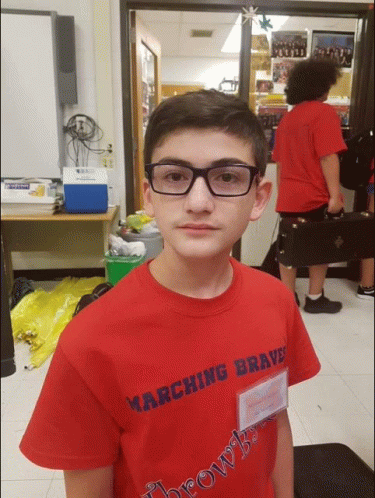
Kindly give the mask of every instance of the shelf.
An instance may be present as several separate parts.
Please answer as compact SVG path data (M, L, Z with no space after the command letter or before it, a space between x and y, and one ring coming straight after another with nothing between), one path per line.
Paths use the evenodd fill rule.
M50 215L1 215L1 221L111 221L114 217L118 210L118 206L113 207L109 207L107 213L93 213L89 214L71 213L58 213Z

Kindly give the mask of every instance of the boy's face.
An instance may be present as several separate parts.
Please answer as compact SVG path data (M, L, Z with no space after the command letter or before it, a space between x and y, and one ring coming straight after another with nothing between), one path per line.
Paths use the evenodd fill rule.
M197 177L190 191L186 194L177 196L160 194L153 191L147 180L144 181L145 210L148 215L154 217L164 238L164 252L173 252L184 258L211 258L229 253L234 243L241 237L249 222L259 219L269 199L271 191L271 183L263 179L257 187L255 179L251 188L246 195L238 197L219 197L210 193L203 177ZM206 168L216 161L230 158L235 163L255 165L251 144L222 131L210 130L188 130L176 131L164 139L160 146L156 147L152 156L152 163L168 160L186 161L196 168Z

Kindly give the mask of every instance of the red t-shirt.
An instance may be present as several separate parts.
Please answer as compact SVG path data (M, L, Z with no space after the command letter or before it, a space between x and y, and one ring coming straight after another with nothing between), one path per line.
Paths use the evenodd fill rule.
M237 394L259 380L288 367L290 386L316 375L320 367L292 294L279 280L232 260L234 279L226 292L216 298L204 300L183 296L163 287L152 277L146 264L135 269L111 290L79 313L66 328L61 337L33 415L20 446L25 456L40 466L64 470L97 468L114 464L115 498L175 498L198 497L274 498L271 476L275 461L277 430L275 416L242 432L237 427Z
M276 208L277 212L304 212L316 209L329 202L330 196L320 163L321 158L347 149L341 131L340 118L332 106L319 101L309 101L298 104L282 118L276 131L275 142L272 159L279 164L281 169L281 175Z

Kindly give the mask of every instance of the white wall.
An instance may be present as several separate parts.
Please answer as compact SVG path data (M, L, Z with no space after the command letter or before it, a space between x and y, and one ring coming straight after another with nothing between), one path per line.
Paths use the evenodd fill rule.
M109 0L110 4L111 24L109 27L111 34L112 68L112 82L114 135L114 141L115 169L113 177L114 195L114 203L120 206L120 218L124 219L126 215L132 213L126 213L125 180L125 164L123 128L122 97L121 57L120 28L120 19L119 0ZM130 129L126 133L132 133Z
M56 11L59 15L73 15L75 23L76 47L77 71L78 101L77 105L64 107L64 122L75 113L81 112L97 119L97 110L95 80L94 39L93 16L93 10L94 0L2 0L2 8L34 10Z
M12 225L11 243L16 245L17 251L13 252L13 259L14 269L33 269L95 267L103 266L103 246L100 223L72 224L63 223L58 231L52 224L45 225L33 223L22 225L18 223ZM75 26L78 98L78 105L63 106L64 125L72 115L79 113L86 114L97 121L98 117L95 54L94 4L97 0L2 0L2 8L55 11L60 15L67 15L74 16ZM118 79L120 73L119 69L119 15L114 15L112 30L118 37L115 44L113 63L113 70L117 77L116 83L117 87L116 105L112 104L118 121L116 125L117 133L121 138L116 140L120 150L123 139L121 131L122 123L119 113L121 95ZM110 182L115 187L114 198L116 204L122 203L122 216L124 216L125 193L123 167L124 163L123 156L115 157L116 169L110 173ZM97 164L98 156L90 154L89 161ZM111 2L115 4L118 10L118 2Z
M73 15L75 23L77 74L78 98L78 104L71 106L64 106L64 125L72 115L80 112L88 115L97 120L97 109L95 79L94 40L93 17L93 6L94 0L2 0L1 8L6 8L32 10L56 11L60 15Z

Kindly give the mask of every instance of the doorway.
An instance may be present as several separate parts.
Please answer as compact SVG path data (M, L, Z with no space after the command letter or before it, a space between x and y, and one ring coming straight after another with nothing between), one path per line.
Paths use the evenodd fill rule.
M158 15L175 17L171 25L176 24L180 15L194 14L194 21L199 20L198 24L202 24L204 14L231 15L233 24L240 33L239 50L237 54L238 80L233 76L223 78L222 89L237 91L239 96L261 115L262 122L267 119L270 124L275 119L274 112L271 120L267 115L268 111L260 110L263 100L267 103L268 92L267 81L275 79L277 70L269 67L263 69L255 66L263 56L257 52L264 50L263 42L268 33L256 33L256 22L249 22L247 14L250 8L249 2L231 1L214 2L210 0L181 2L177 0L162 1L144 1L140 0L132 2L120 0L122 52L123 100L124 131L132 128L132 111L131 83L129 71L130 61L130 41L133 35L130 30L129 15L131 10L136 10L140 17L144 14L144 20L151 25ZM253 8L257 8L257 16L262 20L270 20L270 16L289 17L289 23L299 17L299 22L304 28L297 28L302 31L310 29L303 25L311 18L323 19L331 17L340 22L359 20L356 39L361 41L361 46L371 44L371 30L366 29L366 20L369 15L369 4L336 3L286 2L275 0L271 5L263 0L258 0ZM133 213L137 204L135 198L135 181L134 142L131 134L124 133L125 156L126 204L127 213ZM358 95L363 67L353 67L354 78L350 83L355 97L352 101L350 113L354 115L353 106L358 106ZM178 91L173 86L174 82L166 81L162 92L173 94ZM241 261L241 240L234 247L233 256ZM286 24L282 30L296 31L296 27ZM272 129L267 131L270 142L272 139ZM273 64L270 55L265 66ZM281 60L278 69L282 70L283 60ZM245 263L257 266L252 260ZM158 23L154 21L154 29L156 32ZM267 46L271 49L270 38ZM163 43L161 43L162 54L163 58ZM282 79L279 75L278 85ZM272 103L279 105L280 101ZM317 30L318 26L312 28Z
M239 46L232 50L227 43L237 19L242 17L236 13L198 12L138 10L130 12L132 35L131 51L132 69L133 128L135 210L141 210L143 206L142 186L144 166L143 161L143 139L150 114L157 104L171 96L197 90L214 88L230 94L238 94L239 72Z

